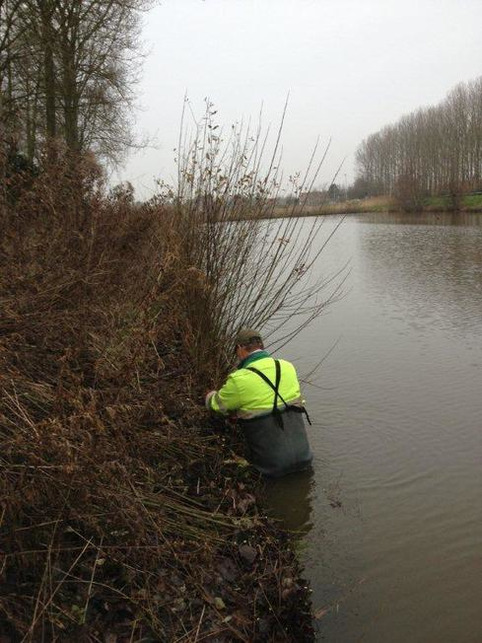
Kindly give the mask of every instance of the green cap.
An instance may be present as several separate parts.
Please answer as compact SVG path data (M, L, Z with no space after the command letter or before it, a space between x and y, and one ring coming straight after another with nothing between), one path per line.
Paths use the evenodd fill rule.
M262 340L260 332L254 329L250 328L241 328L235 337L235 346L244 346L253 343L258 342L262 342Z

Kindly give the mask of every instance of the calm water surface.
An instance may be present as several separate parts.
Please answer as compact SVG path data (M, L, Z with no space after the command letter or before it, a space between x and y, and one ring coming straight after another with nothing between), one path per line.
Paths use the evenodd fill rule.
M443 643L482 642L482 216L425 215L421 216L354 215L347 218L324 256L324 269L336 269L349 258L352 264L347 294L282 353L296 362L302 375L337 344L304 391L314 423L309 432L315 456L314 473L271 483L267 489L273 513L283 518L287 526L299 530L301 555L312 590L319 639L334 642Z

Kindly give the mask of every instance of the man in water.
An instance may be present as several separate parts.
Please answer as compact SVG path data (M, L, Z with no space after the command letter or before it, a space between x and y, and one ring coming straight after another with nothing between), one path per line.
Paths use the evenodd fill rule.
M313 458L309 444L303 419L303 413L309 419L303 404L296 370L290 362L280 359L275 359L265 350L260 333L254 329L242 328L235 338L236 355L240 361L235 371L230 374L222 387L217 391L210 391L206 397L206 407L213 412L237 418L247 440L250 462L263 474L276 477L308 468Z

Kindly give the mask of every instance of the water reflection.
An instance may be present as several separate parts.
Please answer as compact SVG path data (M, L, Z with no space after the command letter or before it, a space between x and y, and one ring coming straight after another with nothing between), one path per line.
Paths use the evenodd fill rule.
M422 218L418 216L390 215L371 227L368 234L360 234L360 246L363 262L361 266L363 279L382 310L399 319L407 321L416 326L415 330L424 331L435 328L460 334L479 332L482 313L482 217L478 215L465 215L464 220L470 220L470 224L461 221L460 215L442 214ZM450 234L446 231L450 225Z
M337 347L312 379L320 394L307 396L311 415L323 421L323 431L311 426L310 439L315 456L315 488L309 479L307 493L308 519L299 521L306 534L302 557L313 592L314 609L323 608L318 639L343 642L444 643L479 641L482 628L480 565L482 506L480 502L482 437L481 373L482 351L482 216L441 215L424 216L349 216L325 256L329 268L348 257L353 261L349 294L287 347L286 353L303 373L303 356L312 361L321 358L339 336ZM288 480L273 482L278 517L288 521L299 500ZM359 513L345 510L357 506ZM341 507L331 500L342 499Z
M277 479L266 479L264 491L264 496L269 499L265 502L268 514L276 520L279 520L283 528L301 537L306 536L311 530L313 526L311 517L312 513L312 501L314 482L313 469L310 469Z

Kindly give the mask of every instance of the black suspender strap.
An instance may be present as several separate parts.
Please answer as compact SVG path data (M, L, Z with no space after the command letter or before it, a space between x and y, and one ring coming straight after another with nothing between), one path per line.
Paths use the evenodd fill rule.
M276 417L279 424L281 428L284 428L284 423L277 405L278 397L287 409L288 405L279 392L279 387L281 376L281 370L279 360L275 360L275 384L273 384L269 378L263 373L257 369L253 367L247 367L246 370L249 370L255 373L263 379L271 388L275 392L272 414Z
M262 372L254 367L246 367L246 370L249 370L255 373L265 381L275 393L272 414L276 416L281 427L283 428L283 420L277 404L279 398L287 410L289 408L305 414L308 422L311 426L311 420L305 407L297 407L287 404L286 402L279 392L279 387L281 376L281 369L279 360L275 360L275 384L273 384L269 378Z
M278 397L287 408L289 406L279 392L279 387L281 376L281 372L279 360L275 360L276 375L275 383L274 385L271 381L264 373L253 367L246 367L246 370L249 370L255 373L263 379L271 388L275 394L273 408L274 412L277 408Z
M275 360L275 394L273 408L273 413L277 412L278 403L278 396L284 404L287 409L287 405L279 393L279 389L281 374L280 364L278 360Z

